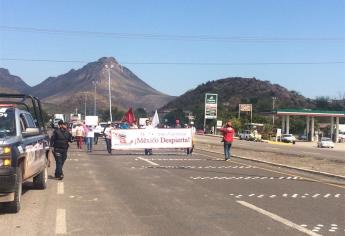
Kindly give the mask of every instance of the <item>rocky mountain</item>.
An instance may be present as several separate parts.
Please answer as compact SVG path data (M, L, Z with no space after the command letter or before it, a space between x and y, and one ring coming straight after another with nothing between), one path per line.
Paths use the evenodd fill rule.
M253 110L262 112L263 111L270 111L272 108L272 97L276 98L275 103L276 107L293 108L314 108L314 104L312 100L306 98L295 91L290 91L283 87L277 84L272 84L268 81L257 80L256 78L251 78L232 77L228 78L222 79L201 84L196 88L187 92L166 105L161 109L174 109L179 108L192 111L197 106L203 108L205 101L205 93L214 93L218 94L218 106L222 106L230 110L234 111L238 110L238 105L241 103L248 103L253 104Z
M116 107L121 110L126 110L130 107L136 108L140 107L150 111L157 109L173 99L174 97L161 93L148 85L127 68L122 66L112 57L104 57L95 62L89 63L80 69L76 70L73 69L66 73L55 77L50 77L41 83L29 89L28 92L37 96L46 104L54 104L59 105L55 109L66 112L73 112L75 108L84 111L85 100L89 112L93 111L95 90L94 82L96 84L96 97L98 109L107 109L109 106L109 76L108 72L105 68L106 64L114 66L110 69L111 87L112 107Z
M25 93L29 88L30 90L30 86L25 83L20 77L13 75L11 75L9 71L7 69L1 68L0 69L0 92L15 93Z

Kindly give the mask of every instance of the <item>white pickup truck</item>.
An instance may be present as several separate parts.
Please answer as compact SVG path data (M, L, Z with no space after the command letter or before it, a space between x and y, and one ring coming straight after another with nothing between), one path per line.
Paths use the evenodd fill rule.
M262 138L261 135L254 131L253 132L249 130L244 130L243 132L239 134L239 138L240 140L255 141L261 141Z

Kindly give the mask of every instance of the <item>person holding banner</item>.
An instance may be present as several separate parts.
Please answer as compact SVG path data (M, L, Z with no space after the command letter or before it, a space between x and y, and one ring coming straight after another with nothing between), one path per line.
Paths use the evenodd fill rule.
M149 119L147 119L145 123L146 123L145 129L152 129L153 128L151 123ZM152 155L153 153L152 154L152 149L145 149L145 155Z
M235 131L233 127L232 128L232 124L231 120L228 120L225 127L221 128L217 128L219 131L223 133L223 137L222 142L224 142L224 149L225 161L230 160L231 156L231 148L234 137Z

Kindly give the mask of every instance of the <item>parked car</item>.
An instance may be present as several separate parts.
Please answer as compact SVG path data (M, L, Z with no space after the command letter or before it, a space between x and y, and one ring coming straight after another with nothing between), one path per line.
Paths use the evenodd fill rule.
M283 134L281 138L281 140L282 142L291 143L295 144L296 140L295 136L291 134Z
M320 141L318 141L317 146L317 147L321 148L325 147L330 148L334 148L334 143L331 139L331 138L326 137L322 137Z

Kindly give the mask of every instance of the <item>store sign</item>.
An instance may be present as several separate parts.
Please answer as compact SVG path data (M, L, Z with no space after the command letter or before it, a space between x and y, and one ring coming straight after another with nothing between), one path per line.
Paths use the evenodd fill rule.
M252 104L239 104L240 110L241 111L245 111L249 112L252 111Z
M217 103L218 95L216 94L212 94L206 93L205 96L205 119L216 119L217 117Z

